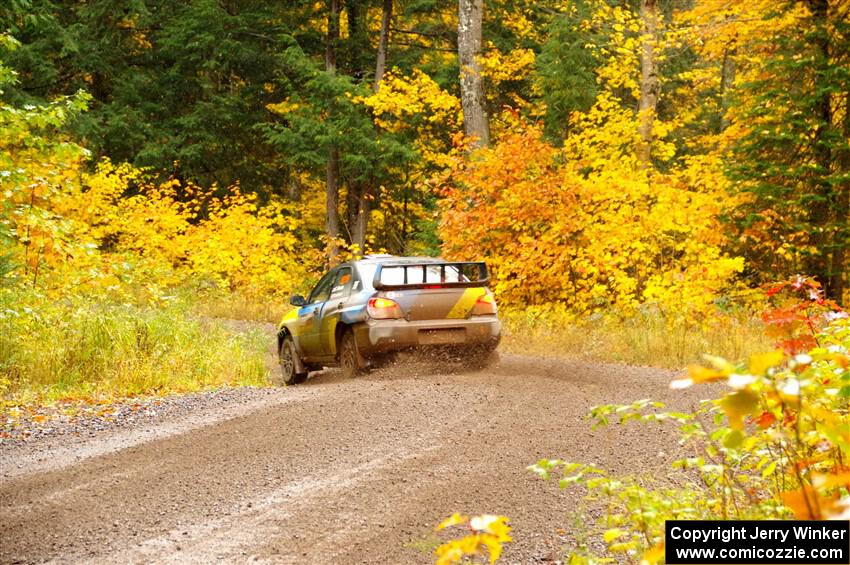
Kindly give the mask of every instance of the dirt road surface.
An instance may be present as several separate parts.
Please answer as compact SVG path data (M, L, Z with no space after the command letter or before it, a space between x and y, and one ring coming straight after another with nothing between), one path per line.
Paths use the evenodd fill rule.
M302 385L253 393L246 400L196 409L182 416L81 436L61 436L0 447L0 563L77 562L104 563L289 563L322 564L373 563L404 564L431 563L438 540L433 526L453 512L504 514L510 518L515 542L506 548L503 563L556 563L574 542L575 511L580 508L581 492L560 490L524 469L543 456L596 464L613 472L666 477L678 447L670 428L637 425L617 426L592 431L584 417L592 405L653 397L679 409L695 406L704 390L670 391L667 386L674 373L653 369L504 355L498 366L479 373L420 363L390 366L357 379L345 379L335 370L325 370Z

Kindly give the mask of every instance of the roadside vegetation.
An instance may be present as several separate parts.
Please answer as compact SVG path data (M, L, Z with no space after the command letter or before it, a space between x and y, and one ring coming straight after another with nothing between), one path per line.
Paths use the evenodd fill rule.
M186 301L174 297L152 305L111 302L89 297L73 296L54 301L32 293L0 293L0 306L4 313L0 321L0 357L3 361L3 374L0 380L0 390L7 406L67 400L106 401L135 396L193 391L224 386L260 386L269 384L265 356L268 347L268 335L262 332L235 333L213 320L200 319L192 313Z
M694 365L670 384L673 390L713 383L725 383L724 391L691 413L665 411L664 404L642 399L631 404L595 406L589 416L594 426L645 425L677 429L685 457L673 463L677 479L673 484L643 477L615 477L587 462L544 458L528 468L544 479L556 478L560 488L585 487L588 500L599 501L607 510L597 523L584 523L575 536L583 541L570 556L573 563L594 563L614 558L655 564L664 559L664 521L668 519L846 519L850 512L846 461L850 451L847 432L847 400L850 395L850 328L847 314L835 303L823 299L819 283L801 276L768 290L774 305L763 317L776 348L738 362L707 356L705 366ZM589 539L604 540L605 553L592 550Z
M685 319L671 319L658 311L650 308L630 316L603 314L577 319L569 317L533 316L527 311L502 311L506 325L501 348L507 352L548 357L571 357L598 361L680 369L700 360L706 351L731 359L743 359L752 354L769 349L770 341L764 334L762 321L757 313L747 310L736 312L718 312L702 323Z

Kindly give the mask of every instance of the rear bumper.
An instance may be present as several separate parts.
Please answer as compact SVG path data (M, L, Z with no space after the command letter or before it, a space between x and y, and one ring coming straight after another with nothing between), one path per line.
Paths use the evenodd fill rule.
M419 321L395 320L376 320L370 319L354 328L357 346L361 354L366 356L412 348L453 345L464 345L493 348L498 345L501 332L501 324L496 316L478 316L468 319L423 320Z

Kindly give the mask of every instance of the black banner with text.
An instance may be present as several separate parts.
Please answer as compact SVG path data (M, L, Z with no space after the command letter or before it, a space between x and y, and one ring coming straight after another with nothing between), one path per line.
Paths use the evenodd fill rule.
M665 558L667 565L700 565L704 564L767 565L777 564L822 565L850 564L850 521L764 521L752 520L708 521L668 520L665 525Z

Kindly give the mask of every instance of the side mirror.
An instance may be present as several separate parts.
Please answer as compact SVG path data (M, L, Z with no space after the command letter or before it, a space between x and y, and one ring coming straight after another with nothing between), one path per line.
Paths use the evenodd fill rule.
M305 305L306 301L304 297L300 295L293 295L290 299L290 304L294 306L301 307Z

